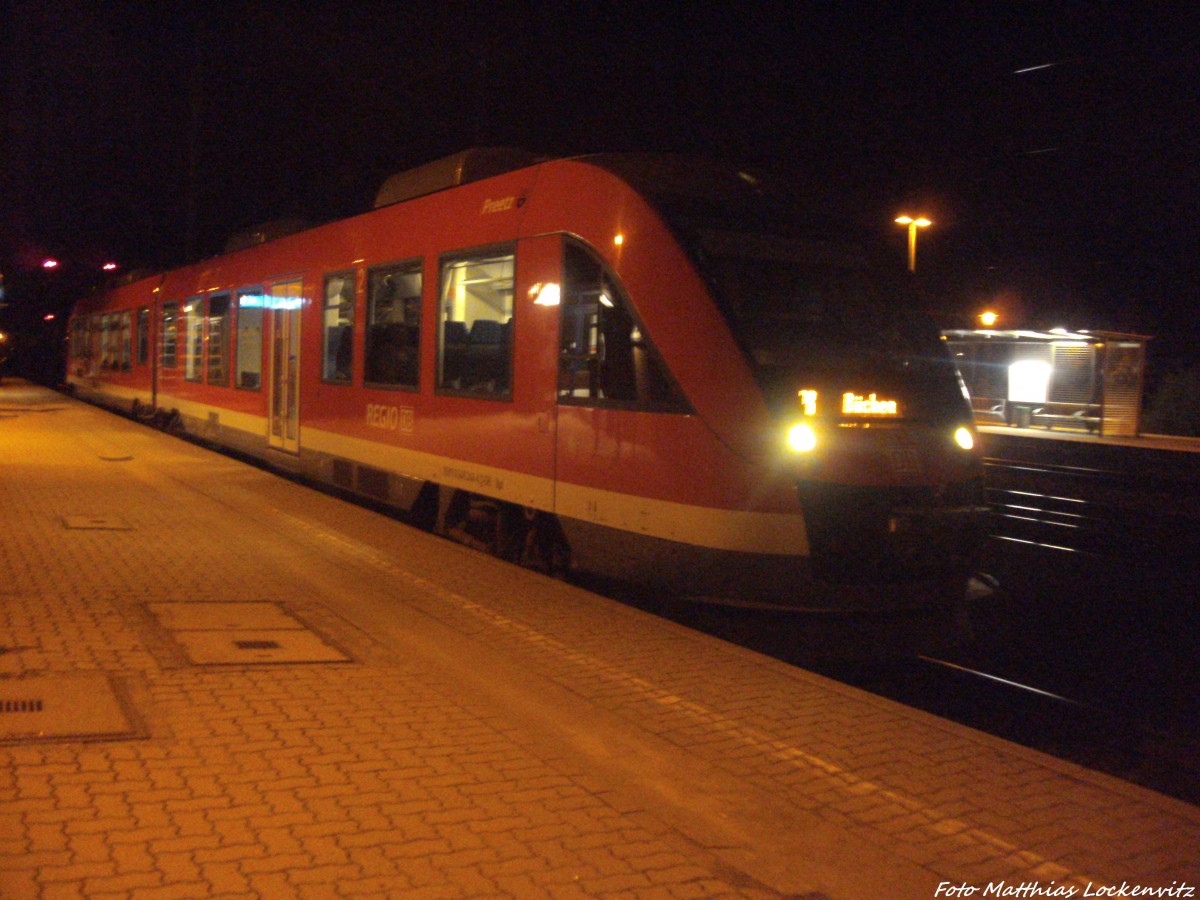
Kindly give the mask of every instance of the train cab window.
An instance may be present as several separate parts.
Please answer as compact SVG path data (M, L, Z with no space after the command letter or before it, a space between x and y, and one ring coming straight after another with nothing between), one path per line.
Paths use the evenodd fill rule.
M442 391L500 398L510 398L512 382L512 329L515 256L510 252L494 252L444 259L441 266L437 386Z
M236 369L235 386L240 389L253 390L261 390L263 358L263 292L261 287L239 291L237 295L237 312Z
M207 301L207 383L213 385L228 385L229 371L230 335L232 315L231 297L227 294L211 296Z
M687 412L690 408L669 376L615 273L578 243L568 242L565 249L561 309L558 398L560 403L588 406L613 406L663 412Z
M161 335L162 365L163 369L172 369L178 366L177 343L178 303L173 301L163 304L162 311Z
M137 310L136 327L136 364L144 365L149 361L150 345L150 311L148 307L142 307Z
M205 299L201 297L189 298L184 307L185 319L185 338L184 377L186 381L202 381L203 351L203 335Z
M325 296L324 303L322 379L327 383L349 384L352 378L355 287L355 273L351 271L330 274L325 277Z
M368 301L364 372L365 382L372 385L416 389L419 385L422 273L420 260L402 265L369 270L367 282Z

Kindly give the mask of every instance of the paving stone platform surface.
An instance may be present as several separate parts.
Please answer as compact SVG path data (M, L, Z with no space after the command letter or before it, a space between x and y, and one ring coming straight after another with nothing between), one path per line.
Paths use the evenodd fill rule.
M1200 809L875 697L477 553L231 459L45 390L7 379L0 389L0 679L0 714L0 899L28 898L791 897L1186 896L1200 886ZM32 734L28 723L51 713L69 724Z

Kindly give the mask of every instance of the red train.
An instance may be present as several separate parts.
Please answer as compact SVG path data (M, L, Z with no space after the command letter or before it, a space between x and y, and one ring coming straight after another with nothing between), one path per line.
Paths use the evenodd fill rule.
M570 565L710 598L780 608L839 610L898 608L953 602L962 595L982 537L982 464L962 383L934 328L873 282L861 256L828 243L797 238L770 215L770 193L751 174L662 156L617 154L541 162L510 151L471 151L389 179L369 213L294 233L246 234L222 256L114 288L77 304L71 324L68 382L81 397L177 424L190 433L402 509L421 524L511 559L553 570Z

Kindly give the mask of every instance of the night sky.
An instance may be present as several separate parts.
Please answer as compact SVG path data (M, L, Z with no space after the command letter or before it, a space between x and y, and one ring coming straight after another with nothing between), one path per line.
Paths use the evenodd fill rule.
M670 3L258 3L211 4L46 2L10 3L0 27L4 125L0 140L0 265L9 277L9 319L21 314L16 286L45 253L64 259L62 279L113 257L125 267L160 267L219 251L229 233L269 219L298 216L316 223L366 210L388 174L474 146L507 144L554 156L609 150L694 152L772 169L802 182L812 198L813 219L893 250L902 271L906 238L893 219L902 211L922 212L936 223L920 235L917 278L949 327L991 305L1011 324L1104 328L1153 334L1163 363L1200 362L1200 183L1200 34L1189 3ZM36 303L62 303L39 288Z

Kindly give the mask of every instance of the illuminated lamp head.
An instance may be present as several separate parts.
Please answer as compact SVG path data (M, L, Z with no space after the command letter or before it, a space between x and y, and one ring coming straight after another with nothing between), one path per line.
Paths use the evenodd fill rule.
M559 284L553 282L544 284L539 282L529 289L529 295L535 305L546 306L558 306L560 302L561 292Z
M817 445L817 435L812 425L806 422L800 422L791 426L787 433L786 439L788 448L796 453L804 454L813 451Z
M965 451L970 451L974 449L975 445L975 439L971 429L965 426L959 426L953 433L953 438L956 445L961 449Z

